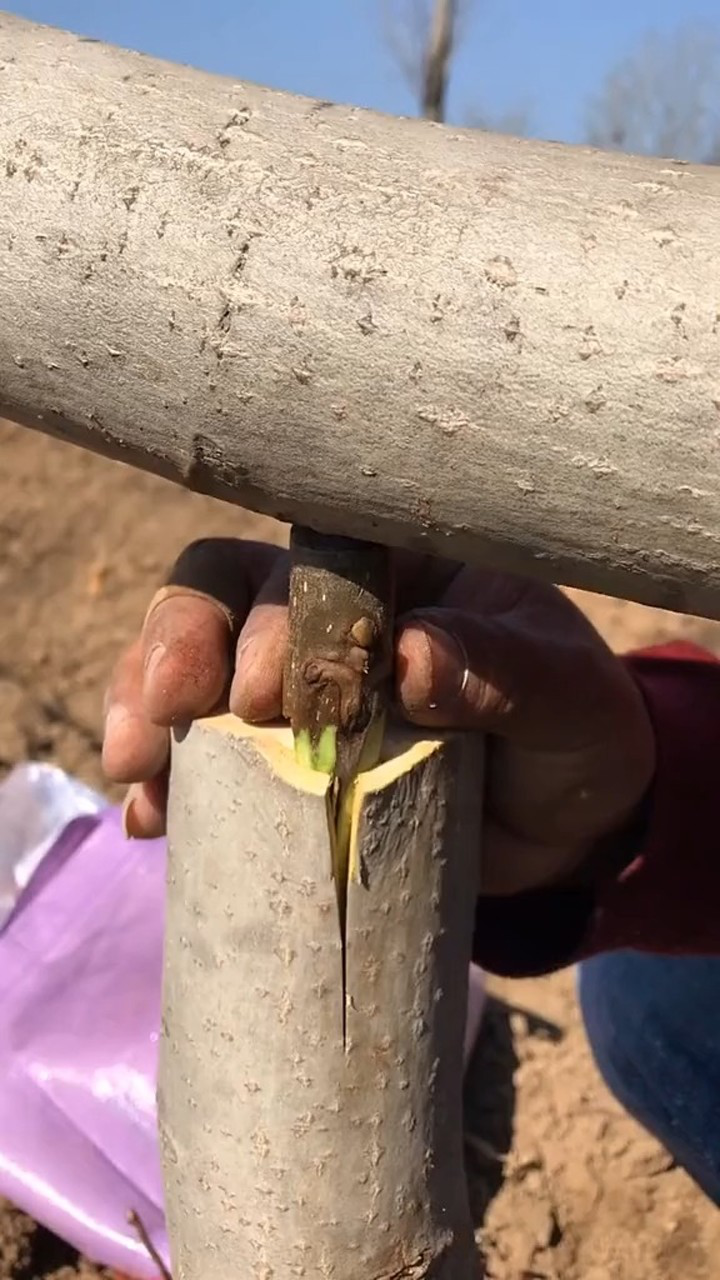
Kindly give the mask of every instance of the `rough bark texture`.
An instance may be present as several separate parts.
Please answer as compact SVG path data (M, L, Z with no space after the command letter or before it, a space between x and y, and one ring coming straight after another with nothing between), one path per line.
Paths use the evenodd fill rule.
M719 171L457 130L308 101L153 61L3 16L0 33L0 412L224 498L312 527L484 561L670 607L720 616Z
M230 1276L358 1280L468 1280L478 1272L462 1160L461 1077L466 988L479 849L482 741L472 735L451 737L363 801L358 827L361 878L349 892L347 1043L343 1048L341 948L321 777L313 774L315 791L301 790L267 743L288 730L265 730L253 741L238 735L238 721L199 722L174 750L169 820L170 874L160 1107L175 1280L227 1280ZM405 734L394 749L418 742Z

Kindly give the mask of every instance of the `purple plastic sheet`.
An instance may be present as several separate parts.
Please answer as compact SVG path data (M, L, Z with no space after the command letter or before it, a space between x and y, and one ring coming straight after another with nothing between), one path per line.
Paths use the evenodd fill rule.
M31 880L0 939L0 1193L95 1260L140 1278L157 1276L157 1270L126 1220L130 1209L139 1214L162 1258L168 1260L154 1098L160 1018L165 842L133 843L125 840L116 809L79 819L66 829Z
M139 1215L160 1257L169 1265L156 1120L155 1091L161 1000L166 841L130 842L125 839L117 809L91 810L104 802L75 784L59 771L32 765L0 788L0 877L5 883L5 924L0 912L0 1193L94 1260L142 1280L156 1278L157 1270L127 1219L132 1209ZM484 995L483 974L472 966L465 1049L467 1061L481 1018ZM82 815L64 825L70 807Z

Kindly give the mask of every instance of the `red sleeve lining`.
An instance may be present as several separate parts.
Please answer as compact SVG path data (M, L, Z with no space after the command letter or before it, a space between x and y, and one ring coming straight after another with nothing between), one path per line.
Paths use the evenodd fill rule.
M613 880L598 888L595 907L583 951L590 952L626 947L668 953L714 954L720 950L720 663L710 654L693 644L679 643L632 655L626 660L645 697L656 736L657 766L647 831L636 858Z

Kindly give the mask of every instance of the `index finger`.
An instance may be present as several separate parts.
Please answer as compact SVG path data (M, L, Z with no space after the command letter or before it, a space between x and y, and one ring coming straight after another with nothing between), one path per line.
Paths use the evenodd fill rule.
M216 710L226 698L231 676L234 645L254 598L282 551L269 545L230 539L207 539L191 544L174 564L167 586L156 595L146 616L141 641L143 668L142 696L146 714L153 723L166 726L187 722Z
M251 601L273 562L283 553L273 546L230 539L213 539L192 544L180 555L168 577L168 585L156 594L148 610L141 635L116 664L106 698L103 761L107 776L118 782L145 781L156 776L166 765L169 747L167 729L171 724L184 723L212 711L222 701L230 681L234 638L242 626Z

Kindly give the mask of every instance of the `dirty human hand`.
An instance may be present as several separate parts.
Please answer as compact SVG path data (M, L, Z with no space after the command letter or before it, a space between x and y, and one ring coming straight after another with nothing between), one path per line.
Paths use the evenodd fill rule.
M651 783L654 767L654 738L642 697L622 663L612 655L591 625L563 594L547 585L425 557L396 552L398 595L395 695L399 713L418 726L475 729L489 735L481 890L488 894L512 894L574 876L600 843L631 820ZM126 804L127 834L143 837L159 836L164 830L170 729L225 708L252 722L279 718L287 637L288 554L269 544L212 538L193 544L180 555L167 584L152 601L139 636L117 663L107 697L103 760L109 779L131 785Z

